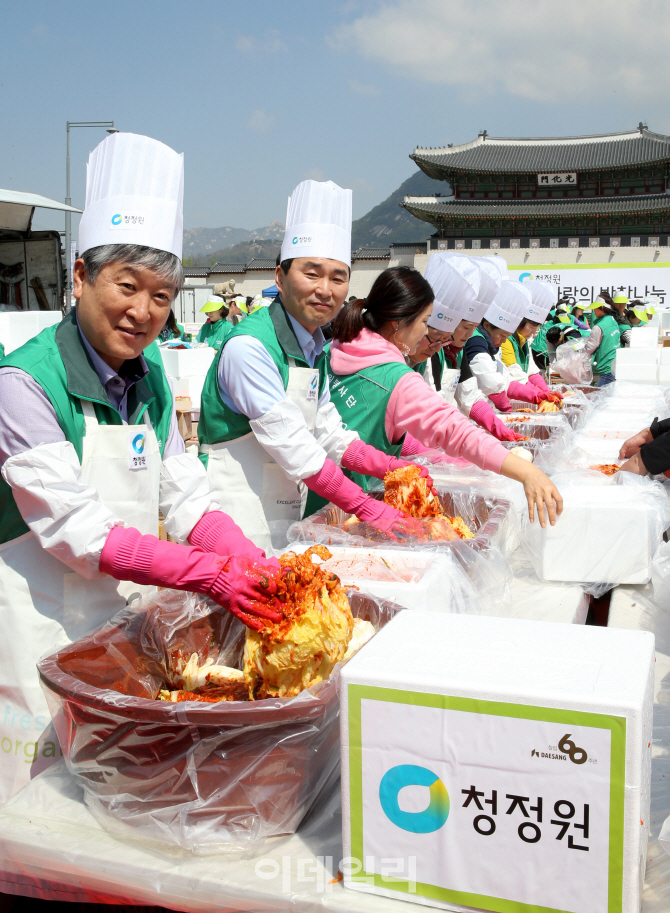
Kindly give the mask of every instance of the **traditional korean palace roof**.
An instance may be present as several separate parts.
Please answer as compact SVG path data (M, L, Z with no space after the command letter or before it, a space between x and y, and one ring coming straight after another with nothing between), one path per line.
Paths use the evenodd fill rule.
M410 156L427 175L438 180L448 180L456 173L522 174L551 172L594 171L627 168L670 160L670 137L652 132L641 123L637 130L622 133L558 138L510 138L490 137L485 131L474 140L462 145L431 149L417 147Z
M492 219L511 218L582 216L610 216L619 213L651 213L670 210L670 193L633 196L579 198L555 200L551 199L507 200L465 200L452 197L405 197L400 205L416 217L432 223L440 217L452 218L456 217Z
M352 252L352 260L363 260L390 259L390 248L358 248L356 251Z

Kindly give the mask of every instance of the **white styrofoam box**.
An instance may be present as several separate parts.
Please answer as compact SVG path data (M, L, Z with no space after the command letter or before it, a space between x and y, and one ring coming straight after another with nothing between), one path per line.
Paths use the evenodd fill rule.
M190 386L189 384L190 378L186 377L181 378L177 377L176 378L170 377L169 380L175 397L190 397Z
M663 388L649 384L643 385L629 383L621 379L617 379L614 384L609 385L604 389L603 394L610 398L629 398L638 399L640 398L653 399L663 398Z
M648 837L654 642L651 633L575 625L417 611L400 613L341 670L341 720L343 854L356 862L344 870L345 888L456 910L495 910L550 909L581 913L638 913ZM588 837L585 826L585 805L589 806Z
M650 364L620 364L618 361L615 367L616 377L621 380L638 383L650 383L655 384L657 381L657 373L658 369L656 359Z
M670 346L664 346L659 349L659 364L662 366L666 366L670 365Z
M589 437L605 439L616 439L625 440L647 427L650 416L647 412L636 415L629 413L618 413L612 412L595 416L592 420L585 424L581 430L581 434Z
M6 355L23 345L46 328L59 323L62 319L61 311L38 311L8 312L0 312L0 341L4 345Z
M658 373L658 379L659 383L663 383L667 384L670 383L670 362L666 365L659 366Z
M655 507L646 499L640 497L637 489L617 485L575 481L561 491L563 498L563 512L556 520L556 524L543 530L538 524L526 524L525 545L540 579L549 582L568 582L614 584L623 583L646 583L650 580L652 557L658 545L655 536Z
M432 611L458 612L464 610L474 598L473 588L462 569L447 555L438 555L434 552L414 550L373 548L350 548L338 546L328 546L333 557L322 565L338 576L344 586L356 587L377 597L393 601L407 609L428 609ZM304 552L310 547L307 543L293 543L281 551Z
M574 445L589 454L591 462L595 464L603 464L615 462L618 458L622 443L621 439L611 438L606 439L590 437L585 434L575 434L572 440Z
M216 350L208 345L190 349L180 349L165 347L161 347L160 350L166 374L171 377L205 377L210 366L216 354Z
M659 357L663 349L657 348L640 348L636 349L630 348L619 348L616 352L616 361L617 371L620 366L639 365L654 365L658 363Z
M653 348L658 345L659 335L658 327L638 327L632 329L630 336L630 347L635 349L642 348Z
M195 411L199 411L201 407L201 402L202 390L204 386L205 378L204 376L195 377L195 376L188 377L189 387L189 396L191 397L193 409Z

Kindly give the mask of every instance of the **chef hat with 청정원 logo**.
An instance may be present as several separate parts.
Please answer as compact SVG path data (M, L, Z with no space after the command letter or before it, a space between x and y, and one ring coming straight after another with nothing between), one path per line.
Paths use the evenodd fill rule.
M532 299L530 292L525 285L515 280L508 279L503 281L497 294L485 314L485 319L495 327L502 329L510 333L515 331L522 321Z
M299 184L288 199L286 228L281 250L281 262L289 259L310 257L332 259L351 266L352 190L342 188L330 181L324 182L306 180Z
M462 320L470 320L470 310L476 306L480 282L480 272L466 256L452 256L438 253L431 256L424 278L429 282L434 294L434 306L427 325L444 332L452 332Z
M524 316L527 319L539 323L544 323L550 310L557 304L558 296L558 286L552 283L548 283L540 280L531 279L522 284L531 292L531 302Z
M86 201L79 228L78 248L81 254L94 247L111 244L134 244L171 253L181 259L183 239L183 156L161 142L145 136L119 132L108 136L90 154L87 165Z

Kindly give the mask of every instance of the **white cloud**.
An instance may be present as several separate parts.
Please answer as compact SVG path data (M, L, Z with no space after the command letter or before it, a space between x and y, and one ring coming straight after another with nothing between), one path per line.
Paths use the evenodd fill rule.
M330 46L341 52L353 50L365 58L385 65L398 73L424 82L459 87L479 96L501 90L513 96L540 102L589 102L616 91L618 98L633 101L641 106L640 116L644 118L649 101L664 98L670 75L670 56L667 49L670 32L670 4L663 0L476 0L397 0L339 27L327 40Z
M349 89L354 93L366 97L376 97L380 95L380 90L376 85L362 83L355 79L349 79L348 82Z
M275 122L275 114L269 114L263 109L259 108L254 110L246 124L247 128L252 131L258 133L266 133L273 129Z

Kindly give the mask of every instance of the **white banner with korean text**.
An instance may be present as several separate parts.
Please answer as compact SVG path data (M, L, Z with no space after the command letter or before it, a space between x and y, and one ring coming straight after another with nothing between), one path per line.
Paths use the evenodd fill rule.
M653 297L657 299L657 306L670 308L670 264L632 264L570 264L540 265L529 268L525 266L509 265L508 269L511 276L517 276L522 283L532 278L552 283L558 285L558 297L574 298L574 304L592 303L602 289L613 295L624 294L631 300Z

